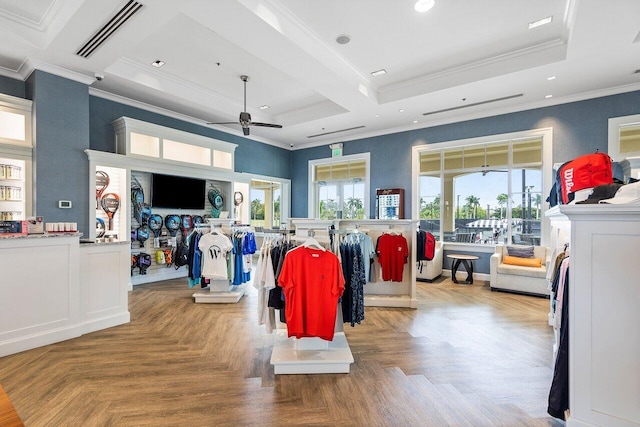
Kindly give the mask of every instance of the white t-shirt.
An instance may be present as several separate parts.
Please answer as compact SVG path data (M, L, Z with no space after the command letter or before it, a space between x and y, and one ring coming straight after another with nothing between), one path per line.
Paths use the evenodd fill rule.
M198 246L202 253L203 266L201 276L215 280L229 280L227 273L227 256L233 248L233 244L229 238L222 234L210 233L202 236L199 241Z

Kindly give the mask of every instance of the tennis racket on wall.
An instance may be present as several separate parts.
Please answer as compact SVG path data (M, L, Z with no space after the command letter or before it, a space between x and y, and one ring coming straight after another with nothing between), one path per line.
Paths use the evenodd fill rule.
M164 221L165 221L165 225L171 237L172 246L176 246L177 240L176 236L179 229L180 229L181 217L178 215L173 214L171 215L166 215Z
M213 187L208 192L207 197L211 205L211 213L214 218L219 218L220 212L224 205L224 198L220 192L217 188Z
M113 230L113 220L114 214L118 211L120 204L120 200L118 195L114 193L107 193L102 197L101 201L101 205L108 218L108 230Z
M110 182L110 177L106 172L97 170L96 173L96 209L99 209L100 205L100 199L102 195L108 186Z
M152 214L149 219L149 226L154 236L154 247L159 247L160 245L159 239L163 225L163 217L157 214Z

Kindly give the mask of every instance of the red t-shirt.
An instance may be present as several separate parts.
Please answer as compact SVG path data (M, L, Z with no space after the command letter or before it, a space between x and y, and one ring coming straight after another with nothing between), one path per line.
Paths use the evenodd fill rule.
M382 277L384 281L389 281L402 282L403 271L409 255L407 241L405 237L401 235L383 234L378 239L376 247L376 251L378 255L378 260L381 266L382 272Z
M334 334L338 300L344 291L345 282L340 264L336 255L328 251L301 246L288 252L285 257L278 281L285 294L285 313L289 337L319 337L328 341L333 340Z

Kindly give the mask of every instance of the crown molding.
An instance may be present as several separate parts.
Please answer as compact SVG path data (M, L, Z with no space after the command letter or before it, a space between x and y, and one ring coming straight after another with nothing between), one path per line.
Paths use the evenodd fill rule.
M93 76L89 76L38 60L31 58L26 58L19 68L18 72L22 79L26 81L33 71L38 70L42 71L84 84L89 85L96 81Z
M90 87L89 90L90 95L115 102L144 110L190 123L198 125L203 127L217 130L227 134L237 136L246 139L285 149L290 150L289 145L275 141L251 135L246 136L240 131L235 131L222 126L212 125L207 125L204 120L159 107L139 101L131 99L126 97Z

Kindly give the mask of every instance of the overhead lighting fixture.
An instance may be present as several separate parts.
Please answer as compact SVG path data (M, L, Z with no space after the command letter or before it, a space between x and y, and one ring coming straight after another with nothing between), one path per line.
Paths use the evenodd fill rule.
M263 105L258 108L261 110L265 110L270 108L270 106L268 105Z
M553 95L549 94L550 95L546 95L545 98L548 99L553 97Z
M433 8L435 4L435 0L419 0L415 3L414 8L415 10L420 13L425 13L432 9Z
M418 122L418 120L414 120L413 123L413 124L417 124Z
M553 18L552 16L548 16L548 17L541 19L537 21L531 22L528 24L528 28L531 29L544 25L551 23Z
M351 39L349 35L343 34L341 35L340 35L336 38L336 42L343 45L349 43Z
M157 68L160 68L165 65L165 62L160 60L155 60L157 61L152 62L151 66L152 65Z
M556 76L550 76L546 78L548 79L546 80L551 81L556 79Z
M374 116L375 118L379 118L381 116L379 114L375 114Z
M401 113L405 112L405 109L399 109L400 114Z
M371 72L371 75L375 77L378 76L382 75L387 74L387 71L385 69L381 69L373 72Z

